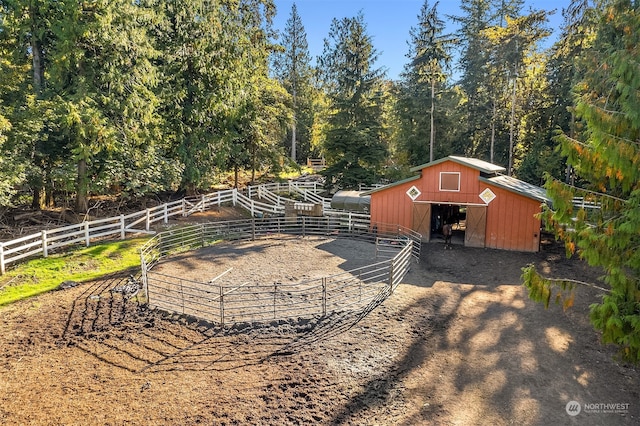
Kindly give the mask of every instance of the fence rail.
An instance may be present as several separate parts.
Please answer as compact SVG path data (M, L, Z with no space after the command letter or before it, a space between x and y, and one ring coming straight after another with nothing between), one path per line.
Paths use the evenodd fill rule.
M323 204L325 217L340 217L341 224L349 228L353 226L363 230L368 228L368 223L363 225L360 220L368 221L369 215L346 214L331 209L329 200L316 194L321 189L316 182L299 182L291 181L285 184L277 183L248 187L245 194L235 189L225 190L193 197L189 197L131 214L99 219L39 232L6 242L0 242L0 275L5 273L8 266L21 260L37 256L47 257L51 253L73 245L82 244L87 246L96 241L111 237L125 239L128 235L141 233L156 234L150 227L159 222L168 223L169 218L176 216L188 216L194 213L229 204L234 206L238 205L249 211L252 217L261 217L278 216L284 214L285 204L291 199L278 195L285 192L298 194L307 202ZM253 197L259 197L270 202L255 201Z
M419 258L420 235L410 230L395 226L379 226L374 230L370 228L368 219L336 215L329 217L270 218L220 222L197 225L163 232L150 239L141 250L142 280L149 306L159 309L197 317L222 324L241 322L257 322L305 317L367 306L373 301L390 295L406 274L413 258ZM229 286L219 285L215 279L209 282L199 282L156 272L153 268L161 259L181 251L193 250L219 240L253 240L278 234L357 238L376 243L384 240L390 247L394 241L394 256L376 263L339 274L297 283L275 283L267 286L250 283L240 283Z

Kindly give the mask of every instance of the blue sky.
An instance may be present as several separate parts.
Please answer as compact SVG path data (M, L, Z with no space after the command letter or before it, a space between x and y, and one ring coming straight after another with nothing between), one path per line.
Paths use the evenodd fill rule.
M417 25L418 15L425 0L294 0L306 31L309 48L313 60L322 53L323 41L327 36L333 18L354 17L362 10L368 32L373 38L374 47L381 54L376 65L387 69L387 76L393 79L397 78L407 60L409 33L411 27ZM530 8L550 10L557 9L555 14L551 16L549 26L554 32L549 41L549 46L557 38L562 21L562 8L569 6L570 0L526 0L523 11L527 12ZM277 15L274 21L275 28L282 31L290 16L293 0L274 0L277 8ZM446 19L446 15L460 15L459 1L441 0L437 9L439 14L447 23L449 33L457 29ZM430 0L428 5L433 6L435 1Z

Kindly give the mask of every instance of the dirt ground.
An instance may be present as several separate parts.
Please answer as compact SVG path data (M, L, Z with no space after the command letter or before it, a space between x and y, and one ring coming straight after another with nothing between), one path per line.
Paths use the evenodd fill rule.
M598 274L577 260L566 260L561 247L551 244L535 255L461 247L444 251L441 240L423 245L422 256L393 295L363 317L359 312L333 314L328 317L275 322L252 328L244 325L222 329L203 321L150 311L136 301L109 290L122 285L127 276L116 275L68 289L50 293L0 309L0 423L46 425L200 424L221 425L461 425L638 424L640 420L640 376L638 369L615 361L613 348L603 347L588 321L588 305L601 297L597 289L580 288L573 308L565 313L555 305L548 310L528 300L520 281L520 268L531 262L549 274L596 282ZM296 254L330 271L351 269L376 251L371 244L327 240L321 244L297 245ZM262 278L289 272L278 269L285 262L296 262L284 244L275 259L265 257L259 267ZM580 403L580 414L571 417L565 408L571 400ZM607 413L605 404L614 404L619 413ZM243 262L239 250L235 262ZM297 279L305 270L290 275Z

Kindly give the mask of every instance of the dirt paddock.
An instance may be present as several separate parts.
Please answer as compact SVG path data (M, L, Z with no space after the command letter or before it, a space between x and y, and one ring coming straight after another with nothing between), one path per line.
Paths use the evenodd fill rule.
M393 295L370 312L335 313L325 318L278 321L252 328L245 325L223 329L203 321L152 311L109 290L123 282L124 276L111 276L70 289L54 292L0 309L0 424L120 425L124 424L183 425L202 424L225 425L339 424L364 425L460 425L637 424L640 420L640 376L637 368L613 361L614 349L601 346L588 321L588 305L600 297L596 289L580 288L574 308L566 312L554 305L548 310L528 300L520 282L520 268L531 262L550 274L592 281L599 275L578 261L565 259L562 248L551 245L537 255L458 247L444 251L440 242L423 245L421 262L412 269ZM255 269L262 279L270 279L277 268L298 262L294 256L304 256L307 266L298 273L286 268L280 271L296 279L329 270L348 270L372 258L375 253L339 241L322 243L296 254L279 249L274 259L258 246L227 246L237 262L248 261L247 251L265 254ZM571 417L565 408L570 400L580 403L581 413ZM604 413L599 404L617 404L618 413ZM184 263L201 261L184 257Z

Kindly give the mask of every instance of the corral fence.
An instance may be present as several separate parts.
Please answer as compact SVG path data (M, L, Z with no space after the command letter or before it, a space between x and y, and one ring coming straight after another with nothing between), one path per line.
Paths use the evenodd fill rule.
M402 280L409 269L412 259L417 260L420 254L420 235L409 229L392 225L378 225L375 229L370 227L368 216L339 214L327 217L267 218L201 224L163 232L152 238L141 250L142 281L148 304L151 308L193 316L224 325L241 322L260 322L323 315L338 311L353 310L367 306L374 300L382 300L390 295ZM276 283L261 285L250 283L239 283L232 285L221 285L218 280L222 275L208 282L199 282L154 271L153 267L163 259L177 253L196 249L220 241L237 241L284 236L282 235L317 236L333 238L343 237L368 241L377 245L385 243L393 246L395 251L393 256L366 266L339 274L296 283Z
M326 204L326 200L316 194L321 188L314 182L299 182L291 181L286 183L252 186L243 191L232 189L182 199L129 214L83 222L49 230L45 230L12 240L0 243L0 274L4 274L8 266L24 259L40 256L47 257L51 253L60 251L69 246L80 244L87 246L98 241L114 237L124 239L133 234L156 234L151 228L156 223L168 223L169 218L176 216L186 216L224 205L238 205L249 211L252 217L263 217L284 214L286 198L276 194L286 192L296 194L303 201L293 200L304 209L304 203L322 203ZM251 198L259 196L271 202L260 202Z

